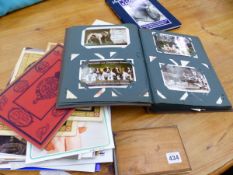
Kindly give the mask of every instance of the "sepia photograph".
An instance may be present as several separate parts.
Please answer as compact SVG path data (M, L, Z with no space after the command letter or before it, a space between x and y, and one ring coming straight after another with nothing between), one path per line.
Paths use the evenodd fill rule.
M81 83L85 83L87 85L91 88L110 87L126 87L130 84L136 80L134 69L134 68L131 61L130 63L130 60L126 60L113 59L109 60L98 60L82 61L81 63L80 74L80 81Z
M16 136L0 136L0 153L14 154L19 155L25 155L26 153L26 141L24 139L15 137Z
M133 19L139 26L143 27L143 25L145 25L154 23L159 22L163 22L164 20L168 20L152 3L148 0L133 0L129 1L119 1L119 3L123 8Z
M102 47L100 48L107 47L127 47L130 43L129 31L128 28L124 27L121 27L116 26L112 27L93 27L85 29L82 34L82 45L88 48L95 48Z
M210 92L210 88L207 80L204 74L203 74L194 68L192 67L186 67L173 65L167 64L161 64L160 62L161 71L163 80L166 87L171 90L181 91L194 92L204 93L208 93Z
M190 56L195 56L196 54L192 41L185 37L181 36L172 35L168 34L158 33L153 32L152 34L153 36L154 42L156 46L157 51L162 53L169 54L177 55Z

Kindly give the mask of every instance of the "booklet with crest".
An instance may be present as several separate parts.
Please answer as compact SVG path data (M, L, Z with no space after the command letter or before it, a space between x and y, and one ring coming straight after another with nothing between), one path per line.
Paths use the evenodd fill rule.
M66 33L61 76L60 77L59 94L57 100L57 107L62 108L84 106L113 105L147 105L154 109L226 109L232 108L200 41L197 37L153 30L139 29L133 24L127 24L125 25L87 26L80 26L68 28Z
M55 104L58 91L58 83L59 79L62 56L63 47L59 45L49 52L39 61L32 66L30 66L26 72L15 81L5 90L4 90L0 96L0 121L3 123L22 137L27 140L34 145L40 148L44 147L56 133L73 111L69 109L65 110L57 110Z
M105 0L106 2L120 19L123 23L129 23L136 24L139 28L150 29L164 30L168 30L180 27L181 25L180 21L179 21L165 8L157 1L155 0Z

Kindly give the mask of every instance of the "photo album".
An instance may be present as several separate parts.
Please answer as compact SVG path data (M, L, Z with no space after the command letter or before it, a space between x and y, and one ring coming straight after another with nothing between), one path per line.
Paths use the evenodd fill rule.
M181 25L180 21L179 21L164 7L157 1L155 0L105 0L105 1L120 19L123 23L130 23L135 24L140 28L149 29L164 30L168 30L180 27Z
M138 29L136 25L130 24L125 25L83 26L72 27L67 29L65 40L62 67L59 84L59 91L57 101L57 108L68 108L85 106L118 105L131 105L150 106L151 110L163 109L180 110L189 109L226 109L232 108L200 41L197 37L153 30Z

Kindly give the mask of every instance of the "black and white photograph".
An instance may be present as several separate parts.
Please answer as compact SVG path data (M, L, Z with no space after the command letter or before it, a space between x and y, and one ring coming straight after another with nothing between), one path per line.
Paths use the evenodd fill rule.
M161 33L154 33L156 32L152 33L154 41L157 51L162 53L169 54L178 55L189 56L195 56L196 54L192 41L185 37Z
M14 154L19 155L25 155L26 153L26 141L23 139L18 138L14 136L0 136L0 153Z
M114 60L110 59L112 60L98 60L82 61L81 63L80 74L79 72L80 77L79 78L81 83L85 83L87 85L91 88L110 87L116 87L114 88L120 87L118 88L126 87L136 80L134 69L134 68L131 61L129 60Z
M181 91L194 92L204 93L208 93L210 92L210 88L207 80L204 74L203 74L194 68L192 67L186 67L168 64L164 64L160 63L161 71L163 80L166 87L171 90Z
M108 47L127 47L130 43L130 39L129 32L128 28L124 27L121 27L116 26L112 27L93 27L85 29L82 34L82 45L86 47L87 48L96 48L101 47L99 48Z
M138 25L142 27L146 25L158 22L164 23L164 20L168 20L152 3L148 0L123 0L119 1L119 3L124 9L133 19Z

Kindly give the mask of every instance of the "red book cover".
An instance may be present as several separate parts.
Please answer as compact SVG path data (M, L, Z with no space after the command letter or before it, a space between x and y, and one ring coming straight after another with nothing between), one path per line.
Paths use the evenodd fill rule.
M56 133L62 125L70 115L73 110L69 109L65 110L60 110L56 109L56 99L58 92L58 87L62 58L63 46L58 45L41 59L18 79L3 92L0 96L0 120L6 125L16 132L31 143L39 148L43 148L50 140Z

